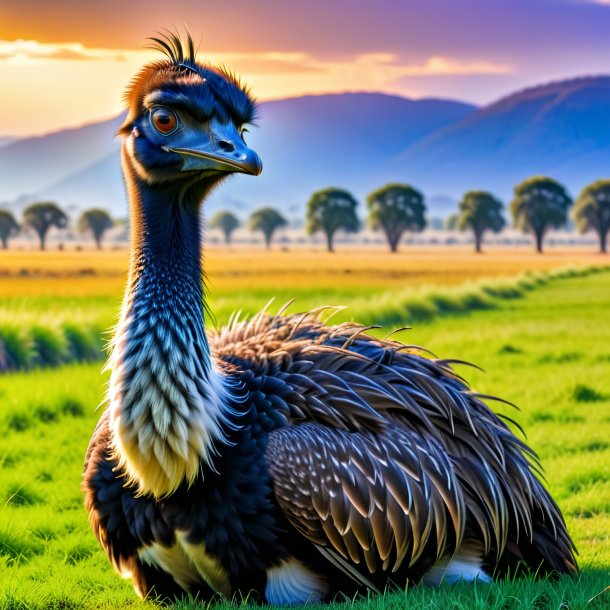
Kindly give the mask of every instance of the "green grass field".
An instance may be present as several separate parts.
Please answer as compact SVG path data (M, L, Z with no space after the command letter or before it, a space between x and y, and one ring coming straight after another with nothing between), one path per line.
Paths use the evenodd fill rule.
M207 322L223 324L236 309L251 314L261 309L273 295L279 305L297 295L296 308L303 310L325 304L348 304L353 307L337 319L347 319L355 311L363 323L374 323L381 313L401 325L409 301L409 319L416 321L428 317L437 309L454 309L465 303L464 286L471 292L477 292L480 282L514 277L525 272L544 273L569 266L590 267L606 264L604 259L590 250L552 248L543 256L538 256L528 248L491 247L482 255L474 256L470 247L409 246L390 256L383 246L342 246L332 255L310 245L299 245L286 250L267 250L256 247L209 247L205 253L205 267L211 307L216 318ZM46 251L9 250L0 252L0 371L6 368L22 369L47 364L53 365L87 359L91 353L98 355L105 338L104 332L116 321L125 285L129 254L128 249L96 251L84 250ZM441 299L431 307L429 295L441 288ZM450 286L456 291L448 303L445 292Z
M580 553L582 573L578 580L564 578L554 583L523 580L486 585L446 587L436 590L416 587L406 593L355 602L355 608L472 609L549 609L610 608L610 593L602 593L610 581L610 323L610 272L578 277L569 277L544 283L513 298L496 300L493 309L436 317L398 336L403 342L423 345L443 357L456 357L476 363L488 372L459 367L478 391L499 395L521 406L520 413L494 403L493 408L508 413L526 429L529 442L541 456L551 491L561 506ZM116 576L90 531L79 491L81 467L86 446L100 411L95 411L103 396L106 379L98 362L22 373L6 373L0 376L0 609L156 607L153 602L138 602L130 584ZM384 301L354 302L349 316L369 319L375 314L398 326L398 314L390 296ZM177 608L197 607L193 602L183 602Z

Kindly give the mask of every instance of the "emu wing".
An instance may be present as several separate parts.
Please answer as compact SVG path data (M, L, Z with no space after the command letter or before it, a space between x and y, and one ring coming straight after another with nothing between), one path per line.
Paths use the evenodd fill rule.
M406 561L408 566L413 566L428 546L427 561L438 558L447 548L454 549L462 539L464 527L464 500L459 490L454 470L442 449L433 441L396 427L379 434L333 430L317 423L305 423L274 431L270 436L266 453L278 503L290 522L306 537L321 547L328 547L353 564L365 563L370 573L389 570L396 571Z
M443 361L424 358L398 342L377 340L363 333L367 329L351 323L333 327L322 324L315 313L290 316L257 316L249 322L234 321L211 341L218 359L241 372L247 386L252 375L271 403L286 416L287 425L269 433L266 456L278 505L289 521L303 536L346 562L374 573L408 570L409 577L420 578L437 559L450 557L462 548L473 549L490 570L514 571L521 561L535 570L569 572L575 570L574 550L558 508L534 474L538 467L537 457L478 396Z

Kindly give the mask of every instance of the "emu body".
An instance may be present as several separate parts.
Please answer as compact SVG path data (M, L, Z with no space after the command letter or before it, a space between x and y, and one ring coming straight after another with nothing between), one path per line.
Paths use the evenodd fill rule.
M574 549L558 508L534 474L538 459L452 370L446 361L428 359L395 341L374 339L358 324L329 326L321 321L322 311L293 315L260 313L249 321L235 320L215 334L206 335L202 283L202 236L199 221L200 204L212 188L230 172L260 174L261 162L243 141L243 126L254 119L254 103L234 76L196 62L191 42L186 53L177 37L159 40L169 59L146 66L128 92L129 113L123 128L122 161L132 217L132 252L129 281L109 364L112 372L107 407L95 431L86 456L84 479L85 501L94 532L119 573L132 579L138 594L167 597L247 594L273 604L304 603L419 581L485 580L524 568L544 573L576 571Z

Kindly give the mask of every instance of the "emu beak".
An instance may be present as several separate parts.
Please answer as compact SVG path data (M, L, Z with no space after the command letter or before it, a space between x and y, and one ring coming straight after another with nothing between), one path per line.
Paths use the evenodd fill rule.
M262 171L262 163L258 155L252 150L244 146L229 153L222 152L222 153L186 148L182 148L164 147L165 150L177 153L181 155L183 159L182 171L203 170L212 170L226 172L237 172L258 176Z
M233 124L222 124L215 120L209 122L210 139L202 146L200 134L193 133L187 134L183 146L167 146L161 147L166 151L179 154L183 159L182 171L205 171L237 172L257 176L262 172L262 163L257 153L246 146Z

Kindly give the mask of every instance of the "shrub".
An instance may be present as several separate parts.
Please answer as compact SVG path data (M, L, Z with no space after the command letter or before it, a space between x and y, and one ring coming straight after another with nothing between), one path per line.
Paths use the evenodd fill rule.
M465 289L460 295L466 311L472 311L490 309L495 306L492 299L488 296L480 289Z
M509 299L519 298L523 296L523 289L519 286L517 281L510 281L499 281L489 284L482 284L481 287L484 293L494 298Z
M605 400L605 396L589 386L582 384L577 384L574 388L572 392L572 398L577 402L596 402Z
M499 350L498 351L499 354L521 354L524 352L521 348L514 346L511 344L506 344L502 346L501 346Z
M0 329L0 343L2 346L7 369L25 369L31 366L33 358L33 347L31 339L23 330L16 327L5 327Z
M439 311L435 304L430 300L423 297L422 298L409 300L404 304L406 311L404 316L407 322L413 321L418 322L430 320L438 315Z
M35 355L34 358L34 364L40 366L57 366L68 360L68 351L65 339L62 333L47 327L33 326L30 331L32 338Z
M37 419L43 423L50 423L58 421L58 413L55 411L43 405L39 407L35 410L34 414Z
M68 349L69 359L72 361L86 362L98 360L102 357L102 351L100 337L100 333L92 329L84 329L74 324L66 323L62 326Z
M7 421L7 427L11 430L18 432L22 432L30 428L31 424L31 420L29 416L25 413L19 413L17 412L10 415Z
M81 403L71 398L65 398L61 403L60 410L63 415L68 415L74 417L83 417L85 414L85 409Z
M435 306L441 314L457 313L464 311L464 303L457 294L450 292L443 293L441 292L433 292L428 295L428 297Z

